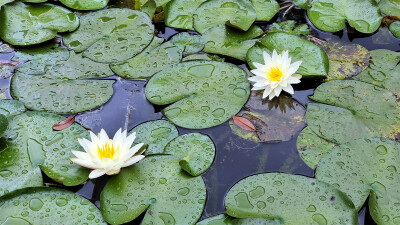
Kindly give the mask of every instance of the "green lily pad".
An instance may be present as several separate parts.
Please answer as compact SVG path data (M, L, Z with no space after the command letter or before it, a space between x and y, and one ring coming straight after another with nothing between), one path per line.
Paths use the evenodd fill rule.
M207 1L203 3L198 7L194 13L193 18L193 24L196 31L203 33L209 29L217 25L226 24L233 27L241 30L246 31L251 27L253 23L256 19L256 13L254 8L250 1L244 0L215 0L211 1Z
M70 8L78 10L94 10L101 9L107 6L109 0L87 0L83 1L79 0L60 0L63 4Z
M186 61L201 60L216 61L220 62L224 62L225 60L226 59L218 56L219 55L205 54L194 54L192 55L186 56L186 57L182 59L182 62Z
M7 117L11 117L25 112L26 110L24 106L20 101L14 100L0 100L0 114L2 114L6 116Z
M19 0L22 2L36 3L40 3L48 1L46 0ZM1 7L1 6L6 5L4 4L10 3L16 0L0 0L0 9Z
M50 4L37 4L30 5L19 2L15 2L3 6L0 12L0 38L13 45L31 45L41 43L54 38L58 32L63 32L74 31L79 25L79 20L73 12L62 7Z
M398 203L398 197L400 194L400 189L398 184L400 181L400 175L397 169L400 162L399 152L400 146L398 142L383 139L373 138L368 139L360 139L335 147L322 158L316 170L316 179L332 184L348 195L354 203L357 209L360 209L369 195L369 207L371 215L377 224L396 224L398 220L399 216L400 207Z
M7 129L9 124L8 120L6 116L2 114L0 114L0 137L3 136L3 135Z
M154 26L147 14L139 11L128 9L123 9L113 8L90 13L81 17L81 24L78 30L72 33L64 35L64 44L76 52L83 52L83 56L98 62L105 62L109 63L123 61L133 57L144 50L150 43L154 36Z
M255 132L244 130L234 123L231 119L229 123L233 132L242 138L259 142L273 142L288 141L302 129L305 125L304 115L306 110L304 106L292 98L282 95L277 98L275 98L271 101L267 99L262 99L262 93L259 91L252 91L249 99L242 110L236 115L248 119L255 126L256 130Z
M279 221L270 220L253 218L245 219L234 218L224 214L221 214L216 216L210 217L199 222L195 225L280 225Z
M307 127L301 131L297 139L297 149L301 158L310 168L314 169L327 152L328 152L336 145L318 136L310 127Z
M378 4L381 11L383 13L387 15L392 16L400 17L400 2L396 0L378 0L379 4Z
M206 135L199 133L189 133L177 137L167 144L164 151L165 154L173 155L181 159L179 163L183 170L184 170L193 176L198 176L205 172L211 165L213 163L215 155L215 146L212 140Z
M0 79L5 79L11 77L13 75L15 67L11 64L7 63L3 64L4 63L0 63Z
M171 66L180 62L182 57L182 50L170 42L166 42L146 54L141 54L133 58L123 62L112 64L110 66L113 71L120 76L127 78L133 79L144 78L149 78L158 72L163 70Z
M389 27L389 29L395 37L400 38L400 21L394 21L396 22L391 23Z
M44 44L44 45L28 48L22 49L16 52L12 59L14 61L21 61L26 62L20 66L15 69L22 73L36 75L45 73L47 66L51 66L55 65L59 61L63 61L68 60L70 54L66 48L62 48L57 44L53 43Z
M102 215L106 221L112 224L120 224L128 222L136 218L145 211L147 211L141 224L182 224L193 225L200 217L202 213L206 198L206 188L202 177L192 177L180 169L179 162L181 160L173 156L157 155L159 156L149 156L130 167L121 170L120 174L113 176L102 191L100 202Z
M204 52L224 55L232 57L241 60L245 61L247 52L256 42L256 40L250 40L263 34L263 30L258 26L254 26L250 27L248 31L244 32L239 31L236 29L228 27L224 25L220 25L215 27L214 27L205 32L203 36L206 42Z
M247 60L250 67L254 69L253 61L264 64L262 53L263 51L270 52L275 49L279 53L285 50L289 50L289 55L292 59L292 62L299 61L303 61L299 69L296 73L301 75L308 76L327 76L329 69L329 60L327 55L324 50L319 47L311 42L300 37L296 35L279 32L274 32L268 34L264 37L259 40L259 44L250 49L247 55Z
M308 11L308 16L312 23L319 29L330 32L336 32L345 28L345 21L347 20L350 26L363 33L373 33L380 27L382 16L375 0L359 0L355 1L339 0L315 0L311 2L312 7Z
M299 7L303 9L308 9L312 6L311 5L312 0L292 0L294 4L295 4Z
M277 23L273 23L270 27L268 31L271 32L285 32L290 34L299 35L308 35L311 33L307 24L303 24L296 26L296 21L294 20L287 20L282 22Z
M321 47L327 53L329 60L329 72L326 80L330 80L343 79L347 78L352 77L360 73L364 70L369 66L370 56L371 56L369 52L366 48L362 46L357 44L349 43L328 39L325 41L314 41L317 45Z
M319 136L333 143L344 143L356 139L368 137L384 137L392 139L396 139L400 130L400 124L397 122L400 114L400 104L397 98L393 93L370 84L362 82L349 80L343 80L339 81L331 81L323 84L318 87L310 98L323 104L310 103L307 105L306 120L310 128Z
M0 223L6 225L14 224L15 225L44 224L94 224L106 224L103 219L100 212L95 205L88 200L74 193L62 189L42 187L37 187L35 188L26 188L0 198Z
M225 202L226 212L228 215L240 218L262 218L275 220L279 220L280 224L357 224L358 216L353 204L349 198L342 192L327 183L311 178L295 175L275 173L265 173L248 177L240 181L233 186L226 195Z
M157 7L156 2L157 1L151 0L150 0L146 2L139 10L145 13L150 17L148 18L153 18L153 17L156 12Z
M25 187L39 186L43 186L42 179L41 170L49 177L55 181L67 186L74 186L83 183L88 178L89 170L73 163L69 159L73 157L72 150L78 150L82 149L76 138L89 137L85 129L77 124L73 124L68 128L62 131L53 131L52 125L66 118L55 114L36 112L28 112L12 117L9 122L9 127L0 141L0 179L0 196L11 191Z
M6 43L5 43L0 40L0 53L10 53L14 51L14 48L10 45Z
M206 1L207 0L172 0L166 5L165 12L165 24L170 27L194 30L193 25L193 15L196 10L202 3Z
M187 61L168 68L158 73L150 79L146 87L146 98L151 102L158 105L164 105L174 103L162 110L163 114L173 123L178 126L193 129L199 129L211 127L221 124L229 119L238 112L246 102L250 93L250 85L248 80L246 71L232 64L222 62L210 61Z
M153 121L145 122L133 128L129 133L130 134L136 131L136 138L134 144L145 143L143 144L148 145L145 153L146 155L157 154L163 153L165 146L172 140L178 136L178 130L173 124L168 121L164 120L155 120Z
M180 48L183 52L183 54L194 54L199 52L204 49L205 41L202 36L198 35L190 35L189 33L183 32L173 36L170 40L171 43Z
M278 12L280 8L279 3L275 0L251 0L251 2L254 7L254 9L256 13L256 21L268 21L272 19Z
M390 91L398 96L400 95L400 83L399 79L400 67L400 53L388 50L382 49L371 51L371 63L369 67L353 79L372 84L379 87L386 89Z

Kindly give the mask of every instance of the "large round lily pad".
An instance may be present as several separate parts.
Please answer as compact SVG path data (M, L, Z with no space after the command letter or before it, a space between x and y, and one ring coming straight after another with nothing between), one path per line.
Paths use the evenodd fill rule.
M187 61L173 66L156 74L148 83L146 89L146 98L151 102L158 105L164 105L174 103L162 110L163 114L173 123L181 127L197 129L210 127L218 125L228 120L231 116L236 114L246 102L250 93L250 85L247 79L247 73L242 69L232 64L222 62L210 61Z
M268 34L264 37L260 39L258 44L251 48L247 54L247 59L248 63L251 68L256 68L252 63L256 62L264 64L263 56L262 55L263 51L270 52L275 49L279 53L285 50L289 50L289 55L292 59L292 62L299 61L303 61L299 69L296 73L306 76L324 76L328 75L329 67L329 60L328 56L325 51L310 41L304 39L296 35L282 32L274 32Z
M202 213L206 198L206 190L204 182L201 177L192 177L182 170L179 165L180 159L173 156L158 155L147 157L136 164L121 171L121 173L112 177L103 190L101 194L100 202L102 214L105 220L112 224L120 224L128 222L136 218L141 214L146 211L142 224L178 224L193 225L200 217Z
M0 37L5 41L13 45L31 45L44 42L53 38L60 32L74 31L79 25L79 20L73 12L62 7L50 4L34 4L30 5L19 2L15 2L3 6L0 12Z
M123 61L133 57L144 50L150 43L154 36L154 26L146 13L134 10L113 8L90 13L81 17L81 24L78 30L72 33L64 35L64 44L78 53L83 51L83 56L87 57L95 61L109 63Z
M172 0L166 5L165 12L165 24L170 27L180 28L193 30L193 14L195 11L200 5L201 4L207 0Z
M301 176L276 173L265 173L248 177L240 181L231 188L227 194L225 200L226 212L228 215L240 218L262 218L275 220L279 220L280 224L285 224L289 225L296 224L349 224L356 225L358 218L357 213L351 200L343 193L334 187L324 182L311 178Z
M322 84L315 90L314 95L310 97L311 99L325 104L310 103L307 105L306 120L310 128L319 136L333 143L344 143L355 139L367 137L384 137L392 139L396 139L400 130L400 124L398 120L400 113L400 104L397 97L393 93L370 84L362 82L349 80L342 80L338 81L332 81Z
M67 186L74 186L82 183L88 178L89 170L73 163L69 159L73 157L72 150L78 150L82 149L80 145L77 141L77 138L88 137L86 130L78 124L74 124L62 131L53 131L52 125L66 118L55 114L35 112L28 112L13 117L10 121L9 127L0 141L0 195L23 187L38 186L42 186L42 178L40 169L49 177L57 182Z
M268 21L272 19L278 12L280 8L280 7L279 3L275 0L251 0L251 2L254 7L256 14L256 20L259 21Z
M165 146L172 140L178 136L178 130L173 124L166 120L155 120L153 121L146 122L135 127L128 133L130 134L136 131L136 138L134 144L144 143L147 147L145 153L146 155L163 153Z
M330 32L336 32L345 28L345 21L347 20L350 25L360 32L365 33L374 33L380 26L382 18L379 8L375 0L356 0L352 1L344 0L314 0L311 4L311 8L308 9L308 16L312 23L319 29Z
M360 139L335 147L322 158L316 170L316 178L334 185L349 196L354 203L357 209L361 208L369 195L369 207L371 215L377 224L396 224L400 215L400 208L399 203L400 189L399 185L400 179L400 175L397 168L400 164L400 156L399 158L400 145L398 142L376 138L369 139Z
M263 219L258 219L254 218L244 219L234 218L224 214L220 214L203 220L197 223L196 225L280 225L279 221Z
M203 3L198 7L194 13L193 18L193 24L196 31L203 33L209 29L215 26L223 24L227 24L228 25L244 31L248 30L256 19L256 13L254 8L250 1L244 0L211 0Z
M94 10L101 9L107 6L109 0L83 0L85 1L79 0L60 0L62 3L70 8L72 8L78 10Z
M188 133L190 134L185 134L178 137L169 142L165 148L164 153L167 154L173 155L181 159L179 163L184 170L193 176L198 176L205 172L211 165L213 163L215 155L215 146L211 138L206 135L199 133Z
M27 188L19 190L1 198L0 199L0 223L4 225L18 225L41 224L92 224L90 225L106 224L102 217L100 212L95 205L88 200L74 193L61 189L41 187L37 187L35 188Z

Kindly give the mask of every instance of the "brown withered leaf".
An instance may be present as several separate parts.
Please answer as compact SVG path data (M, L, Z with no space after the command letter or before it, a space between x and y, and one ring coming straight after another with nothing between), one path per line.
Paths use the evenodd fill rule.
M255 126L247 119L243 117L237 116L232 116L234 123L244 130L255 132L256 130Z
M72 125L75 121L75 119L76 115L73 115L57 123L52 126L53 129L59 131L66 129Z

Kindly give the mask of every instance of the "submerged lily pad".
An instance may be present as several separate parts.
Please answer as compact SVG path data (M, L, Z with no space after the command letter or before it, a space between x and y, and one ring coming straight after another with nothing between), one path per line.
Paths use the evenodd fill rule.
M131 59L123 62L112 64L110 66L113 71L120 76L127 78L133 79L144 78L149 78L158 72L163 70L171 66L180 62L182 57L182 50L170 42L166 42L146 54L140 54Z
M400 2L396 0L379 0L379 7L382 13L386 14L387 15L393 16L400 17Z
M79 25L79 20L73 12L62 7L50 4L34 4L30 5L19 2L15 2L3 6L0 12L0 37L5 41L13 45L31 45L41 43L54 38L58 32L74 31Z
M299 35L308 35L311 33L307 24L302 24L298 26L296 26L296 21L292 20L288 20L286 21L285 21L277 23L273 23L269 29L269 32L285 32L290 34Z
M204 52L211 53L219 54L229 56L241 60L245 61L247 52L256 42L256 40L251 40L263 34L263 30L258 26L254 26L250 27L248 31L242 32L224 25L220 25L212 28L205 32L203 36L206 42Z
M368 67L370 59L370 54L368 50L364 47L360 45L327 39L326 41L313 41L318 45L327 53L329 60L329 72L326 80L344 79L347 78L352 77L358 74Z
M171 38L170 41L172 43L183 51L183 54L194 54L201 51L204 48L205 42L202 36L198 35L191 35L188 33L183 32L185 33L179 33Z
M254 218L244 219L234 218L224 214L221 214L216 216L210 217L199 222L195 225L280 225L279 221L270 220L264 219L258 219Z
M237 115L247 119L255 126L256 130L255 132L243 130L231 121L230 122L230 126L234 133L242 137L243 138L259 142L269 142L288 141L305 126L304 113L305 115L305 107L295 100L289 97L282 95L272 100L262 99L262 93L253 91L252 92L249 100L241 111Z
M169 142L165 148L164 153L166 154L173 155L181 159L179 163L183 170L184 170L193 176L198 176L205 172L209 168L213 162L215 155L215 146L212 140L206 135L199 133L188 133L190 134L185 134L178 137Z
M355 139L367 137L384 137L392 139L396 139L400 130L400 124L398 120L400 113L400 104L397 97L393 93L370 84L362 82L349 80L341 80L339 81L332 81L322 84L315 90L314 95L310 97L312 100L320 102L325 104L308 103L306 115L306 120L310 128L319 136L333 143L344 143Z
M145 122L133 128L129 133L130 134L136 131L136 138L134 144L145 143L143 144L148 145L145 153L146 155L157 154L163 153L165 146L172 140L178 136L178 130L173 124L166 120L155 120L153 121Z
M106 221L112 224L120 224L128 222L136 218L146 211L142 224L182 224L193 225L200 217L202 213L206 198L206 188L204 182L201 177L192 177L180 169L179 163L180 159L173 156L157 155L159 156L149 156L130 167L125 168L121 173L112 177L102 191L100 202L102 215Z
M195 11L200 5L201 4L207 0L172 0L166 5L165 12L165 24L170 27L186 29L193 30L193 15Z
M310 168L314 169L319 162L324 156L328 152L336 145L318 136L310 127L305 127L299 135L297 141L297 149L301 158Z
M312 8L308 9L308 16L312 23L319 29L330 32L336 32L345 28L345 21L347 20L350 26L363 33L373 33L380 27L382 16L375 0L359 0L355 1L341 0L314 0L311 4Z
M156 74L148 83L146 89L146 98L154 104L163 105L174 103L162 110L163 114L173 123L179 126L187 128L196 129L206 128L218 125L230 119L231 115L236 115L246 102L250 93L250 85L247 79L247 73L242 69L232 64L213 61L187 61L173 66Z
M253 23L256 19L256 13L254 8L250 1L244 0L213 0L211 1L207 1L201 4L196 10L193 16L193 23L194 27L199 33L203 33L209 29L217 25L226 24L241 30L246 31L251 27Z
M389 27L389 29L395 37L400 38L400 21L396 21L392 23L391 24Z
M146 13L134 10L113 8L90 13L81 17L81 24L78 30L72 33L64 35L64 44L76 52L83 52L83 56L98 62L105 62L109 63L123 61L133 57L144 50L150 43L154 36L154 26Z
M324 50L319 47L311 42L300 37L296 35L279 32L274 32L268 34L264 37L260 39L258 44L251 48L247 54L247 60L250 67L254 69L256 67L252 64L256 62L264 64L262 53L264 50L268 53L275 49L279 53L285 50L289 50L289 55L292 59L292 62L298 61L302 61L299 70L295 73L307 76L327 76L329 69L329 60L327 55Z
M0 197L0 224L9 225L50 224L85 224L106 224L102 217L100 212L95 205L88 200L74 193L62 189L42 187L38 187L34 188L27 188L16 191L6 196Z
M5 43L0 40L0 53L10 53L14 51L14 48L10 45Z
M399 217L400 207L398 203L398 197L400 194L399 181L400 183L400 175L397 168L400 163L399 151L400 149L400 144L394 141L375 138L368 139L360 139L335 147L322 158L316 170L316 179L332 184L348 195L354 203L357 209L361 208L369 195L369 208L371 215L377 224L396 224Z
M9 127L0 141L0 177L0 195L25 187L42 186L42 179L41 170L49 177L55 181L67 186L74 186L82 183L88 178L89 170L73 163L69 159L73 157L72 150L79 150L82 148L76 140L77 138L88 137L86 130L78 124L74 124L68 128L62 131L53 131L52 125L66 118L55 114L35 112L28 112L13 117L10 121Z
M78 10L94 10L101 9L107 6L109 0L83 0L85 1L79 0L60 0L60 2L61 2L68 7L71 8Z
M342 192L327 183L311 178L301 176L276 173L265 173L248 177L240 181L233 186L226 195L225 202L226 212L228 215L240 218L262 218L274 220L278 220L282 224L357 224L358 216L353 204L349 198Z

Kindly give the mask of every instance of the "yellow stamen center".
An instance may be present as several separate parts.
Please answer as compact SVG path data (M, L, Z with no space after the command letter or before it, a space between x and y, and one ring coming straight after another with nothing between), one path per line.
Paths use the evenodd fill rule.
M280 81L280 78L281 80L283 74L281 70L276 65L275 67L271 67L270 70L265 72L265 73L267 76L269 80L276 81Z
M114 159L114 154L115 156L116 151L118 151L118 148L115 148L113 141L110 139L108 142L101 146L98 146L98 155L101 160L104 158Z

